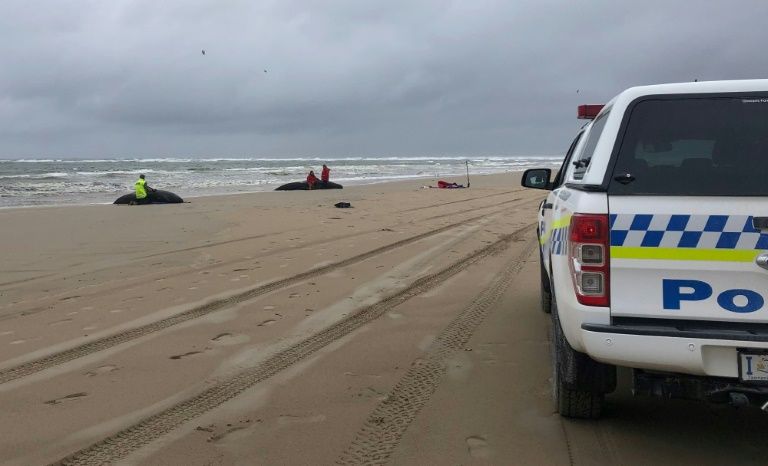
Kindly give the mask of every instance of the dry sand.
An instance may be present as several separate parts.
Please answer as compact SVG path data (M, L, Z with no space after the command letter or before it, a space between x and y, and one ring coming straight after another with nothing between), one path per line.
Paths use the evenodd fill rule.
M184 205L59 207L2 210L3 262L0 280L0 410L3 414L0 457L4 462L20 464L46 463L64 457L206 390L268 364L273 372L248 385L232 399L213 402L189 419L115 454L108 460L186 464L209 461L248 464L255 453L264 463L334 462L368 413L447 323L491 281L507 252L528 243L508 241L476 259L472 254L497 242L503 236L531 224L540 193L520 190L518 174L476 177L470 190L423 189L425 180L352 187L341 191L287 192L196 198ZM334 333L294 361L274 362L275 356L328 328ZM281 407L280 403L292 391L313 395L305 404ZM299 445L291 432L313 430L318 424L331 437L311 435ZM376 313L339 331L342 320L367 309ZM351 340L363 346L344 350L341 362L327 357ZM332 204L341 200L352 202L352 209L335 209ZM248 439L261 428L259 446ZM218 417L234 414L232 422L218 422ZM313 368L330 363L317 377ZM532 238L530 228L521 237Z
M2 210L2 266L0 274L0 461L4 464L134 464L166 465L339 464L765 464L762 437L768 422L760 413L681 402L630 399L626 385L609 399L606 419L593 423L562 421L553 411L549 386L548 317L538 309L538 264L533 223L543 192L520 190L518 174L476 177L470 190L420 189L425 180L356 187L339 191L265 193L192 199L190 204L158 206L93 206ZM343 199L355 207L335 210L332 205Z

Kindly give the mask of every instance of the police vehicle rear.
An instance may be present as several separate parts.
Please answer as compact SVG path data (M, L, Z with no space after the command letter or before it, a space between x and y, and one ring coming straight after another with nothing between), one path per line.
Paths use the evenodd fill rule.
M559 171L552 178L550 169L534 169L524 172L522 185L551 191L538 210L543 309L552 315L553 389L558 411L566 417L596 418L600 415L605 395L616 388L616 366L633 368L635 394L756 405L768 410L768 172L768 80L751 80L670 84L629 88L603 106L580 106L579 117L590 119L574 140Z

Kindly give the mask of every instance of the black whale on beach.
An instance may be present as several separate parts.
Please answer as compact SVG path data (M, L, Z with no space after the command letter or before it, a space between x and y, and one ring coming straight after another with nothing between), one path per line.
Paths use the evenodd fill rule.
M149 199L149 203L184 203L183 199L174 193L160 190L152 191L147 193ZM135 193L130 193L122 196L115 200L113 204L129 204L132 202L136 201Z
M309 188L308 184L305 180L301 182L294 182L285 184L280 186L275 189L277 191L300 190L308 190ZM328 181L327 183L317 182L314 186L313 190L322 189L343 189L342 185Z

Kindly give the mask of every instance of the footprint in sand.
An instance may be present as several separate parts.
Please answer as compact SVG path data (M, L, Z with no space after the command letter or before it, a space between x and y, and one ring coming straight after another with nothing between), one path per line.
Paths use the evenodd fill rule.
M64 319L48 323L49 326L55 326L63 324L69 322L70 322L74 319L68 318L66 319Z
M365 377L377 379L381 378L382 376L378 374L359 374L352 372L347 371L343 373L344 376L355 377Z
M195 290L199 288L197 287L192 286L194 287L189 287L188 290Z
M46 401L43 403L52 405L59 404L67 401L71 401L76 400L88 396L88 393L84 392L78 392L80 393L75 393L67 395L63 397Z
M216 442L221 440L230 434L239 430L241 430L247 428L244 426L235 426L227 429L223 432L218 434L213 435L207 440L210 442Z
M203 352L201 351L193 351L182 354L171 356L170 355L169 359L178 360L187 357L195 355L200 354Z
M267 305L262 308L265 310L271 310L275 309L275 306Z
M212 342L219 345L232 345L241 344L247 342L250 338L246 335L234 335L228 332L224 332L211 339Z
M268 326L272 325L277 321L274 319L268 319L257 325L260 326Z
M301 424L322 422L325 421L326 417L325 415L320 414L313 416L305 416L283 415L278 416L278 425L287 425L299 423Z
M468 451L471 457L476 458L489 458L491 455L491 451L485 438L478 436L471 436L466 438L466 440Z
M234 432L248 428L251 423L251 419L243 419L238 422L236 426L231 423L226 424L226 427L220 427L215 424L211 424L207 426L197 426L194 430L212 434L207 440L207 442L216 442L224 438ZM261 423L262 419L257 419L255 423Z
M115 371L119 369L116 365L104 365L100 366L93 370L85 373L86 376L91 377Z
M109 313L121 313L125 310L121 309L114 309L109 311L111 312Z
M69 312L65 315L70 316L76 315L80 312L76 311L72 311L70 312Z
M18 339L20 340L16 340L9 343L10 345L14 345L21 344L27 341L24 339Z
M93 330L99 327L92 325L91 326L87 326L82 328L82 330L87 330L85 331Z
M385 401L389 396L369 386L363 389L359 392L357 394L358 397L363 397L369 399L375 399L379 401Z

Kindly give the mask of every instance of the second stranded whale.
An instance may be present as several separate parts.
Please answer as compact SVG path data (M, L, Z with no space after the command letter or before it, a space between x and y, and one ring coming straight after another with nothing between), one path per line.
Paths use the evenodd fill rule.
M303 190L309 190L309 184L305 181L299 181L285 184L275 188L275 191ZM313 190L326 189L343 189L342 185L332 182L328 181L327 183L318 182L314 184Z

